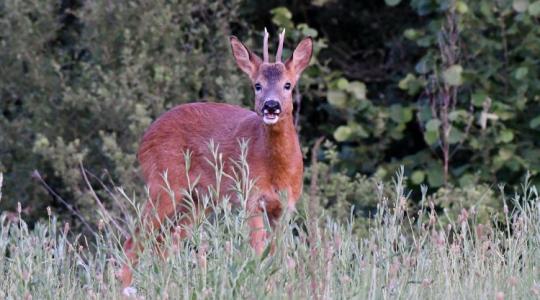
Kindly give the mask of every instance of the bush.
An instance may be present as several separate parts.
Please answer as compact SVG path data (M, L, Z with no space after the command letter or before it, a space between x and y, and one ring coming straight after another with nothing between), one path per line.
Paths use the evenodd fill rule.
M537 135L540 124L536 54L539 42L538 3L530 1L397 0L391 1L367 0L311 1L285 6L259 1L205 1L194 3L184 0L150 2L141 0L124 3L101 1L8 0L0 3L0 22L5 29L0 36L0 171L4 172L7 187L1 207L12 211L19 200L31 221L44 214L45 206L62 207L60 196L94 223L95 200L83 176L82 167L89 168L88 182L96 187L99 196L111 200L106 186L121 185L129 191L143 191L143 183L139 178L135 155L142 132L160 113L177 104L203 99L251 106L252 90L230 57L227 37L232 33L240 35L254 49L260 48L260 33L265 25L271 33L286 27L289 46L307 34L315 37L315 56L295 92L297 118L302 144L307 150L321 135L335 144L332 162L321 156L324 177L319 188L332 215L346 216L354 204L356 216L374 214L373 200L367 194L379 179L387 179L403 164L409 186L429 185L429 194L456 186L456 195L486 184L491 185L501 182L516 184L527 169L534 176L540 169ZM494 209L501 209L491 195L485 205ZM105 201L106 206L115 209L113 201Z
M43 189L29 180L33 169L39 170L43 178L58 195L65 198L88 219L96 222L94 211L95 203L83 179L81 168L83 164L102 181L112 180L130 190L143 190L135 164L138 141L147 127L161 112L178 104L203 98L212 101L227 101L239 104L249 102L245 95L247 81L242 78L229 56L228 37L231 33L229 21L237 19L238 1L218 2L163 1L159 3L144 1L117 2L99 1L86 1L80 9L59 11L56 0L42 5L40 1L7 1L0 8L0 19L9 29L0 49L3 70L0 84L2 112L0 120L3 129L0 171L6 172L7 190L3 206L13 208L18 200L42 216L46 205L61 206L59 200L44 198ZM64 25L60 18L72 13L82 25L71 24L73 31L79 31L75 41L67 47L60 45L59 41Z

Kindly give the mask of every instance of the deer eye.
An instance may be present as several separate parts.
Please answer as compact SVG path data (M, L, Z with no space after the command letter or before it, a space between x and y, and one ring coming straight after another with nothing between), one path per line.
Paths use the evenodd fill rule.
M262 85L260 83L256 83L255 86L255 90L257 91L261 91L262 89Z
M284 86L284 87L286 90L290 90L291 88L291 83L287 82Z

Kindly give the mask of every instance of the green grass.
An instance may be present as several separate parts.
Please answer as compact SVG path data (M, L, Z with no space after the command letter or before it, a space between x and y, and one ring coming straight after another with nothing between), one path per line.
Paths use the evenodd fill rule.
M274 252L266 251L262 257L257 256L249 246L249 231L244 207L233 209L224 200L215 206L209 197L201 203L213 212L207 216L198 216L189 238L175 246L167 236L160 250L169 253L165 259L158 255L149 237L144 238L146 249L141 255L139 264L134 268L134 299L207 299L313 298L320 299L420 299L528 299L540 297L540 201L535 188L525 185L522 194L513 198L515 210L504 213L506 224L503 228L477 224L474 211L464 212L458 219L441 221L431 207L429 199L423 196L420 211L409 212L403 185L403 173L399 171L392 185L393 197L379 196L378 214L372 219L367 234L361 236L353 231L354 222L338 223L324 216L310 216L307 210L309 199L302 199L297 213L284 215L279 225L272 233ZM95 299L122 298L122 292L115 274L126 258L120 247L124 239L120 231L105 214L104 222L91 242L73 232L53 215L30 231L21 218L9 218L5 213L0 220L0 298L7 299ZM238 163L238 193L241 198L249 197L250 185L243 182L242 164ZM134 207L134 218L125 221L131 231L137 226L140 205L124 196L125 201Z

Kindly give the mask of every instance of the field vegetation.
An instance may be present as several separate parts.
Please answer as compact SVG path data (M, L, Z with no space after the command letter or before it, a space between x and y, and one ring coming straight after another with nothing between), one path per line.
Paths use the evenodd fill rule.
M540 169L540 0L311 0L305 1L191 0L6 0L0 1L0 258L0 299L123 298L115 273L126 259L120 244L140 226L141 208L148 197L136 157L141 136L155 118L175 105L197 101L226 102L252 108L253 88L234 63L227 37L235 35L260 54L263 28L269 28L271 45L277 44L277 33L286 28L284 58L306 36L314 37L314 57L294 90L295 122L304 155L304 192L295 212L287 213L273 231L266 253L259 258L249 246L246 208L229 206L230 200L212 194L198 204L212 213L192 216L196 221L186 241L176 242L169 229L177 220L169 220L161 231L162 246L155 246L158 232L142 233L145 249L135 270L134 286L126 291L132 298L245 298L386 299L390 298L503 299L540 299L540 202L537 189ZM239 198L246 200L254 183L245 176L246 161L239 161L235 188Z

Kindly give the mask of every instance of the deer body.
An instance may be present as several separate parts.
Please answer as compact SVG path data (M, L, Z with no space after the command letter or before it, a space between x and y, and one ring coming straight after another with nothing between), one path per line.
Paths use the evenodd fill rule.
M310 38L304 39L295 50L291 58L285 63L280 62L285 32L281 34L275 63L268 62L267 35L265 30L264 53L264 62L234 37L230 38L233 54L238 65L251 79L255 92L255 110L251 111L234 105L213 103L196 103L179 105L160 116L149 128L141 141L138 157L144 178L148 186L150 198L143 213L145 231L161 228L163 220L188 212L186 205L182 205L185 198L181 191L187 190L188 182L198 182L195 188L199 193L207 193L209 186L216 186L215 171L210 163L212 155L207 145L212 140L217 145L225 163L224 173L232 174L233 164L229 161L240 159L239 139L248 140L247 160L251 179L255 179L255 187L246 202L249 215L248 223L251 229L250 244L259 255L263 252L267 234L264 228L264 212L273 226L285 209L293 209L301 194L303 175L303 160L298 138L293 122L292 90L302 72L309 63L312 51L312 42ZM137 253L141 248L135 237L128 239L124 245L124 249L132 264L137 261ZM232 190L232 179L223 176L219 192L221 196L228 194L234 203L235 196ZM132 275L129 265L125 265L119 274L124 288L130 284ZM187 150L191 152L189 179L186 174L186 165L184 154ZM287 197L287 207L283 207L280 195L282 191ZM187 228L192 220L184 218L181 225ZM182 228L178 234L180 238L187 235Z
M161 218L168 217L177 212L172 210L178 206L173 203L168 190L164 188L163 172L167 169L167 177L170 190L177 191L187 187L187 180L183 153L188 150L192 152L192 157L189 175L192 182L199 178L197 189L203 194L209 186L215 186L216 182L213 168L204 158L211 160L212 156L207 146L211 139L219 146L219 151L224 155L225 173L232 174L233 164L229 161L239 159L239 149L238 140L244 139L249 141L247 158L250 170L256 180L256 189L251 201L262 201L269 215L278 217L281 212L280 201L277 191L284 191L289 195L289 206L293 207L301 192L303 169L302 154L292 119L284 120L275 126L269 127L264 125L256 113L233 105L213 103L194 103L177 106L164 114L147 130L142 141L138 155L144 177L150 189L150 197L155 202L149 202L146 211L151 212L153 208ZM233 180L224 177L220 187L220 195L230 194L231 199L235 199L230 188ZM179 202L182 196L179 192L175 201ZM153 226L157 226L161 220L156 219ZM248 202L248 206L256 205Z

